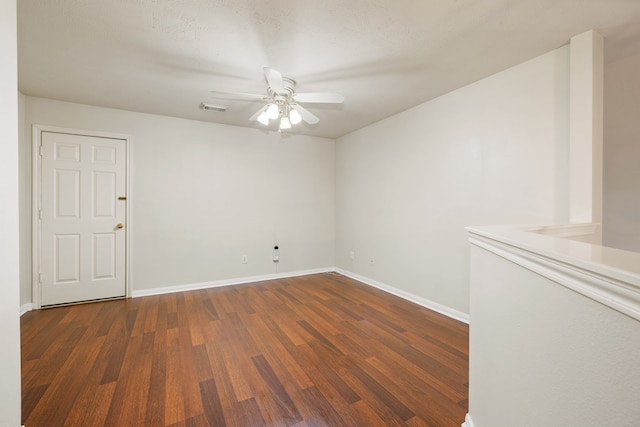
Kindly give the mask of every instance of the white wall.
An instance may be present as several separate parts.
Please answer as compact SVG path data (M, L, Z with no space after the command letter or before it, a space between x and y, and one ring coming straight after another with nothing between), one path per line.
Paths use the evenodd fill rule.
M638 286L625 282L619 282L611 276L601 276L603 262L617 262L616 256L605 252L601 247L582 244L584 248L551 243L546 248L572 248L572 252L566 251L557 266L549 267L555 255L548 250L541 252L529 241L521 247L513 236L509 234L508 245L496 247L500 256L476 246L471 249L471 308L469 413L473 422L467 427L538 427L637 426L640 422L638 353L640 349L640 322L598 302L567 288L568 284L577 288L593 286L596 294L607 295L606 290L619 286L631 288ZM568 254L594 260L594 270L581 270L589 261L571 264ZM637 305L637 296L618 290L612 304L626 297ZM542 263L537 265L532 253L541 253ZM516 251L511 252L513 248L525 247L524 258ZM636 254L635 269L639 266Z
M270 274L328 268L334 266L334 172L335 142L330 139L301 136L283 136L258 130L60 102L26 96L26 125L38 124L88 130L115 132L131 136L131 167L132 191L128 198L133 220L130 225L132 255L131 260L133 290L137 291ZM276 242L280 247L280 262L276 266L271 259L273 246ZM248 264L241 264L242 254L248 255Z
M603 240L604 245L640 252L640 122L639 118L640 110L640 52L615 62L606 64L605 69L604 130L604 195Z
M465 313L469 311L468 260L468 245L464 226L474 224L567 222L568 218L568 47L564 47L338 139L336 147L336 265L342 269ZM350 251L355 252L355 259L350 259ZM371 266L369 257L374 257L375 263Z
M27 310L31 301L32 272L31 251L31 243L32 239L31 228L32 224L31 213L31 202L32 198L31 187L31 158L30 145L26 142L30 140L30 129L26 126L25 119L25 114L26 98L22 93L18 93L18 125L19 147L19 199L20 223L19 227L20 245L20 297L21 309Z
M18 109L17 66L16 6L15 0L0 0L0 50L2 57L0 64L0 154L0 228L0 339L2 343L0 354L0 427L16 427L20 425L21 412L20 345L19 314L19 224L18 208L19 204L18 183Z

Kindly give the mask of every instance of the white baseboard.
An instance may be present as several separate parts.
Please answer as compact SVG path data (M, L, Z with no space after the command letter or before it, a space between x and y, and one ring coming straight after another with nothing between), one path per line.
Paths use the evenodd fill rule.
M156 295L202 289L242 284L270 280L294 277L315 274L332 272L336 269L332 267L319 269L296 271L290 272L238 278L220 280L216 281L177 285L159 288L146 289L133 291L131 296L134 298L139 297Z
M474 426L473 422L469 413L467 413L465 417L465 421L466 422L462 423L461 427L474 427Z
M446 306L377 281L339 268L329 267L319 269L295 271L291 272L237 278L206 282L186 284L157 288L138 290L133 291L131 297L135 298L140 297L195 290L226 286L270 280L287 278L321 273L336 272L367 285L374 287L402 298L452 318L468 324L469 322L469 315ZM31 302L20 306L20 316L33 309ZM471 423L464 427L474 427Z
M374 280L342 269L336 268L335 271L343 275L363 283L377 288L427 308L457 320L469 324L469 315L446 306L429 300L380 282Z
M30 311L34 308L33 307L32 303L26 303L28 304L23 304L20 308L20 316L21 316Z

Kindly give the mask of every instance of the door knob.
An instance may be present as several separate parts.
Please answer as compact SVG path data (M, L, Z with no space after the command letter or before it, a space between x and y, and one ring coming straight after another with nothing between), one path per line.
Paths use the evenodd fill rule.
M117 224L116 228L121 229L125 226L121 223L120 223L118 224Z

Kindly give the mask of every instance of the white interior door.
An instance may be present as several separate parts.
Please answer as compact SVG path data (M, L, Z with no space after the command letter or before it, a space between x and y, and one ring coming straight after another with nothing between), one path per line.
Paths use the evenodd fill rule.
M40 296L40 305L44 306L125 296L126 291L125 270L126 226L126 140L42 131L41 136L41 171Z

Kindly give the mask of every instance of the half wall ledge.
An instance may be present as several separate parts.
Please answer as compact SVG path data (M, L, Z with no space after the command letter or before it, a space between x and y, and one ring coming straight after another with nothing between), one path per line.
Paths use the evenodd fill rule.
M557 226L501 226L467 227L470 243L488 251L624 314L640 321L640 253L602 246L591 242L598 241L599 224L572 224Z

